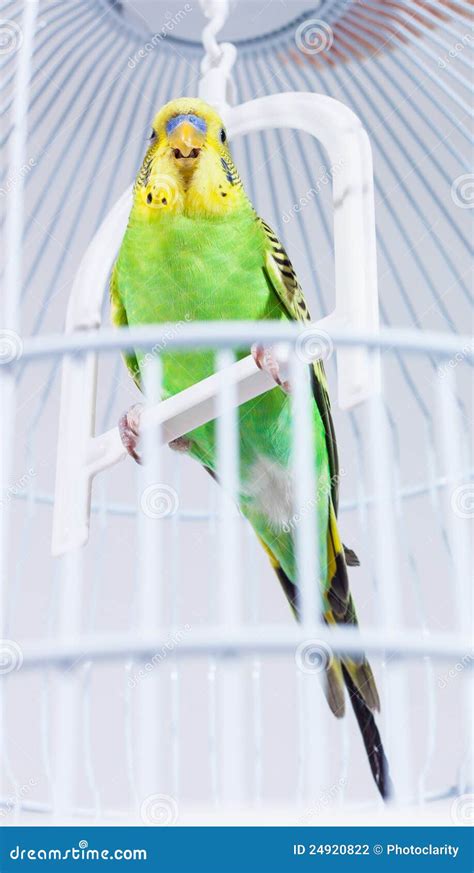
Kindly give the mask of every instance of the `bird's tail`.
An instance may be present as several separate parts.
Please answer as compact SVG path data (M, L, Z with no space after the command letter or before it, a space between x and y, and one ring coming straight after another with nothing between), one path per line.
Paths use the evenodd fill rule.
M383 799L387 799L392 793L388 765L379 731L373 713L380 710L379 697L371 666L362 654L359 658L345 656L331 658L325 667L325 694L331 710L338 719L345 715L345 688L348 694L362 737L375 783ZM327 550L328 570L328 581L327 600L329 607L324 617L326 624L346 624L357 625L357 618L348 583L347 566L357 566L359 562L354 552L343 545L340 539L334 509L330 501ZM288 577L268 545L260 538L274 568L297 620L299 616L297 588Z
M360 729L373 777L382 798L387 799L392 792L388 765L379 731L374 718L374 712L380 711L380 700L371 667L363 653L360 657L348 656L332 659L326 669L326 696L329 706L337 718L344 716L345 706L344 686L347 691ZM325 621L329 624L349 624L357 627L357 617L348 582L347 565L352 566L360 564L354 552L343 545L339 534L335 512L330 500L329 511L327 549L328 571L328 589L327 596L330 607L325 616Z

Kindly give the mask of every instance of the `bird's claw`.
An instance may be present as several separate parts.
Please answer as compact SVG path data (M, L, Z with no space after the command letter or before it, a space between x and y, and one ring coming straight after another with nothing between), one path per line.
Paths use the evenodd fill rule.
M132 406L119 420L118 427L122 443L128 453L138 464L142 463L141 458L137 451L137 446L139 441L140 431L140 421L143 405L139 403Z
M286 393L291 393L291 388L289 381L282 379L278 362L271 347L265 347L259 344L254 344L251 348L251 353L254 360L259 369L263 370L269 373L279 387Z
M173 440L168 443L170 449L183 453L188 452L191 446L191 440L184 436L182 436Z

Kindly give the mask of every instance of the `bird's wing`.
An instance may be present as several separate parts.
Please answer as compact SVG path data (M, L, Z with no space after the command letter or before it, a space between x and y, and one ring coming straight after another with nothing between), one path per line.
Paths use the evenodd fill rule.
M309 324L312 320L304 296L293 267L285 250L272 229L265 221L259 219L263 228L267 242L265 263L263 269L267 279L271 285L285 309L290 319ZM331 407L327 381L323 361L315 361L311 368L311 379L314 398L324 425L329 463L331 483L331 494L333 506L336 514L338 509L338 492L339 468L336 437L331 412Z
M115 265L111 273L110 285L111 322L118 327L128 326L128 322L126 313L118 286L117 269ZM140 371L138 362L136 356L133 352L124 352L123 357L126 363L130 373L138 388L140 388Z

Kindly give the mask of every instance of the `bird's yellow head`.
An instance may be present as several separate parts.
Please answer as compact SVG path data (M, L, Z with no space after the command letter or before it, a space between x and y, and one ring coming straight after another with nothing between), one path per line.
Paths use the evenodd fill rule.
M215 110L198 98L181 98L166 104L154 118L149 146L135 184L134 208L141 216L152 220L171 214L203 215L222 216L241 206L246 200L241 181L234 165L228 148L226 132L222 121Z

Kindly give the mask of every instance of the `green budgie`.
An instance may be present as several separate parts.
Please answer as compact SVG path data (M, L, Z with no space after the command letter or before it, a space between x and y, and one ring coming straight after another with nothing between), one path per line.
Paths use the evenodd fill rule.
M154 120L150 143L134 186L134 199L128 225L114 268L111 283L112 321L118 326L168 322L277 319L310 322L310 315L288 256L270 227L258 217L244 190L227 144L225 129L216 111L200 100L183 98L164 105ZM298 598L292 518L295 514L291 483L291 412L290 387L281 377L273 351L258 344L250 349L258 366L269 371L277 384L274 389L239 407L240 482L238 503L267 552L297 619ZM318 540L325 623L358 623L348 584L347 565L359 563L354 553L342 545L337 526L338 458L323 363L317 362L311 366L317 500ZM325 667L325 692L330 707L337 718L344 716L346 687L359 725L375 782L383 798L390 793L388 766L373 712L379 709L379 698L370 665L364 657L357 658L332 658ZM203 350L179 351L162 352L163 396L171 396L214 373L214 353ZM217 476L215 421L211 422L175 441L175 446L201 463L212 475ZM119 426L124 446L137 461L140 408L138 404L122 417ZM145 354L138 349L124 356L138 387ZM236 351L239 358L249 354L249 348Z

